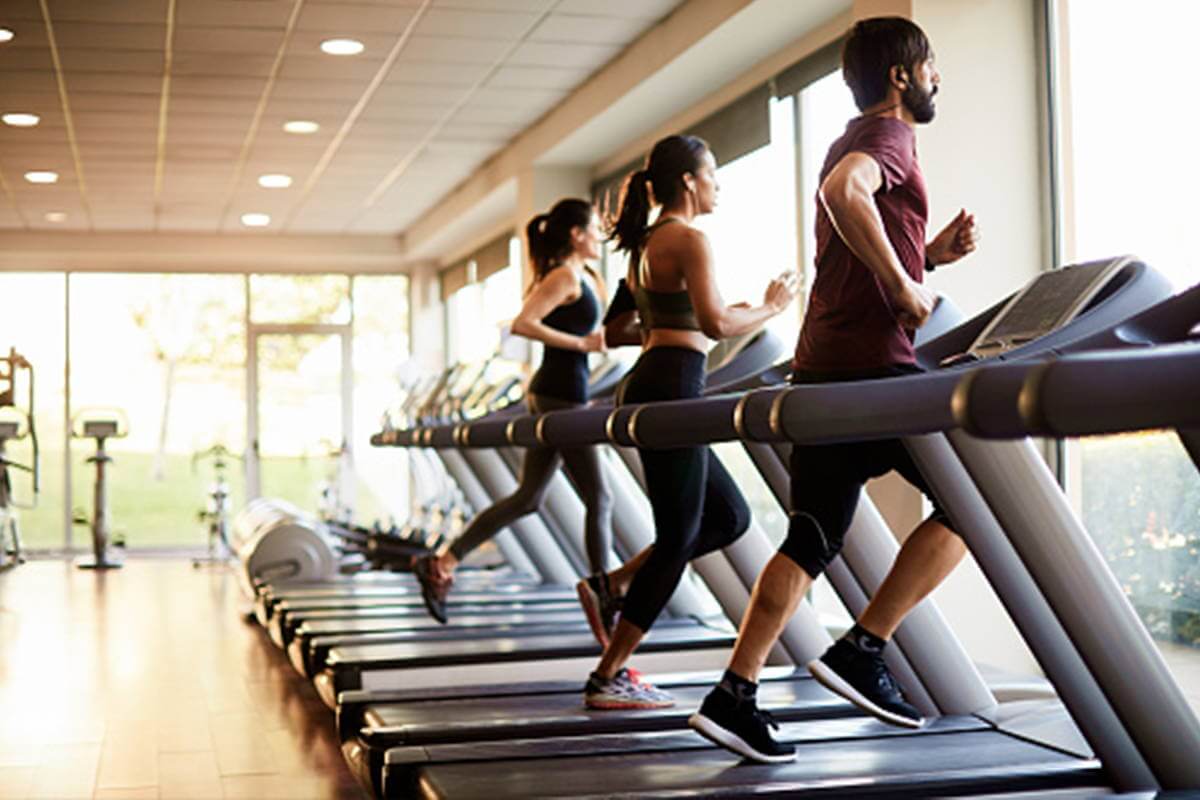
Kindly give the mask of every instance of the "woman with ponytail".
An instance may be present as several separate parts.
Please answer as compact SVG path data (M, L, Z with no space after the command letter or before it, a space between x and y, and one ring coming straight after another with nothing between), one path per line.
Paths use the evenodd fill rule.
M577 199L563 199L548 212L534 217L525 229L534 277L521 309L512 325L512 333L540 341L545 345L543 361L528 386L527 403L532 413L578 407L588 401L588 353L604 351L604 333L597 329L603 292L599 277L587 262L600 257L602 237L599 220L590 203ZM446 597L452 583L454 570L465 556L515 520L538 509L554 473L564 465L587 508L585 542L592 575L580 583L579 591L590 625L603 645L615 621L617 598L631 578L641 560L635 559L611 574L606 573L606 559L611 547L611 495L603 480L598 450L593 446L562 449L528 448L525 455L517 492L479 513L446 551L419 559L415 566L427 609L438 622L447 622Z
M628 177L612 235L620 249L630 254L626 302L641 320L643 353L626 381L622 403L666 401L697 397L704 391L706 355L711 341L752 332L792 303L797 285L795 273L786 273L768 285L761 305L727 305L718 293L712 251L706 236L691 224L696 217L714 211L718 192L715 160L704 141L691 136L671 136L656 143L644 167ZM689 561L732 543L749 527L750 510L730 475L706 446L663 450L638 449L656 527L655 542L630 584L615 630L585 688L585 703L591 708L653 708L674 705L672 697L645 682L624 666L675 590ZM619 296L608 316L610 332L621 329ZM656 223L648 224L653 205L661 206Z

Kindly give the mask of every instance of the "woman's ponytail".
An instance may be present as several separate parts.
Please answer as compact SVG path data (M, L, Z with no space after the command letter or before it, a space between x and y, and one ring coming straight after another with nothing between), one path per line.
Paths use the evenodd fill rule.
M651 206L651 200L649 186L650 175L646 169L639 169L629 175L623 186L617 219L612 225L611 238L617 242L617 249L630 253L631 257L640 249L648 223Z
M547 252L548 248L545 234L545 230L549 215L544 213L534 217L526 226L526 234L530 263L532 265L535 281L543 275L549 268L549 263L552 254Z

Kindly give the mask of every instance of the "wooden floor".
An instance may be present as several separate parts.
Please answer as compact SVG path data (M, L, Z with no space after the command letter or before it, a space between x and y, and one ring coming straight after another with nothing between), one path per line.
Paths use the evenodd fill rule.
M0 798L363 798L336 748L333 716L255 624L245 622L239 613L243 601L231 575L216 569L194 570L187 561L134 560L117 572L98 574L79 571L61 561L32 562L0 575Z

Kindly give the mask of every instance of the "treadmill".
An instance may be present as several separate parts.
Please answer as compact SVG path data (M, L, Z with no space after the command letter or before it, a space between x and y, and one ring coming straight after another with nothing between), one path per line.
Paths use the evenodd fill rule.
M1070 786L1089 791L1127 782L1106 762L1104 769L1074 729L1062 706L1052 700L1000 704L972 715L949 715L920 731L900 732L863 719L860 726L833 724L813 742L804 730L785 729L785 735L802 745L796 764L730 769L730 756L689 733L675 734L552 737L475 745L412 745L386 753L384 788L388 793L415 791L431 796L513 796L598 793L643 796L669 794L791 794L812 789L828 795L948 794L1019 790L1036 793ZM643 441L653 428L652 412L688 421L688 438L694 442L695 414L726 404L712 427L711 439L747 436L770 439L784 434L804 442L925 433L951 428L950 395L963 367L952 367L943 373L867 383L798 387L722 400L685 401L647 409L636 419L647 426L638 438ZM1014 358L1114 325L1162 294L1164 283L1138 263L1087 265L1093 274L1108 274L1073 320L1052 334L1002 350L995 355ZM998 306L922 349L923 360L942 361L979 343L988 324L1003 307ZM881 384L903 381L904 405L894 417L866 424L855 415L865 415L884 398ZM604 775L604 787L586 784L588 774ZM825 736L851 737L831 744ZM923 767L933 758L941 769ZM941 496L942 481L932 481ZM932 400L943 401L926 412Z
M458 666L538 661L547 676L574 677L584 672L588 663L599 654L599 647L588 632L565 632L559 635L504 636L422 645L405 636L393 644L370 641L332 647L324 654L325 668L315 679L319 694L333 708L338 694L346 690L403 688L410 685L413 669L440 666ZM715 667L733 641L734 629L725 618L698 615L662 620L641 648L649 663L664 667L671 663ZM767 333L746 338L718 352L710 362L715 380L736 380L758 371L778 358L782 345ZM421 441L435 445L473 436L474 429L485 426L510 428L512 419L486 420L466 426L444 426L420 432ZM703 651L702 655L681 655L687 651ZM310 665L321 656L306 661Z
M410 607L421 605L419 586L411 575L345 581L321 582L298 585L294 583L260 587L256 611L260 621L269 628L273 640L282 647L289 646L290 631L315 611L327 619L352 617L358 609L391 610L399 617L405 617ZM528 578L505 585L505 576L464 569L460 585L468 591L452 600L454 604L468 604L472 607L490 602L492 592L498 596L494 599L511 605L509 610L526 610L526 604L543 602L561 604L574 600L574 591L565 587L532 586ZM489 385L476 392L483 403L496 396L509 393L513 381L506 381L498 388ZM486 372L486 366L463 388L464 393L481 381ZM427 406L440 402L436 393L424 402ZM455 409L460 413L470 405L455 401ZM444 375L438 386L443 388L451 383ZM325 610L341 613L326 615Z
M448 626L428 625L425 620L415 621L409 607L420 607L419 591L414 581L403 587L368 587L349 594L340 587L331 589L313 588L298 594L293 592L274 604L280 613L270 619L270 631L275 642L288 649L293 665L308 677L324 666L324 655L332 646L389 642L409 642L418 637L413 631L459 631L461 639L480 636L480 629L489 629L514 636L550 632L556 623L563 632L588 631L573 587L553 586L493 587L494 597L472 592L471 581L455 582L459 591L449 597L455 615ZM623 372L610 363L593 373L593 391L601 394L613 385ZM512 407L492 416L512 416L518 410ZM512 400L511 385L499 392ZM425 636L431 639L456 638L442 634ZM485 408L495 409L495 403L484 404ZM322 639L310 647L310 639ZM569 491L564 482L559 491Z
M719 677L719 671L702 675L665 675L655 680L658 685L676 689L681 701L674 709L653 712L583 712L578 708L579 687L577 679L551 691L485 685L439 690L436 697L457 700L453 708L442 708L440 704L416 710L403 707L414 698L429 699L424 692L345 691L340 694L339 729L348 763L364 784L379 792L385 749L416 740L434 742L465 737L519 738L530 733L585 734L600 729L623 729L632 724L664 729L684 729L691 710L687 700L699 701L700 694ZM818 687L806 672L798 675L790 668L774 675L769 689L764 685L764 701L784 719L807 718L822 714L858 714L851 707ZM718 391L745 383L778 382L781 371L774 362L783 346L764 347L762 342L743 356L751 370L718 366L710 375L710 390ZM773 550L762 532L753 530L716 558L730 558L729 566L743 582L738 616L759 569ZM486 421L456 432L458 439L469 439L471 444L487 445L500 430L506 438L522 441L535 427L522 420L500 427ZM550 413L539 418L544 436L579 435L579 429L566 430L560 423L565 419ZM611 407L569 412L573 417L586 416L590 427L603 432ZM943 303L928 329L934 331L951 327L950 318L958 313ZM484 720L471 723L476 702L487 708ZM709 563L705 578L723 578ZM818 644L822 649L831 641L822 629ZM813 695L836 701L832 710ZM724 665L725 653L709 667ZM433 436L449 436L447 431L434 431ZM793 701L798 696L805 700L797 706ZM713 360L721 365L720 351ZM421 715L434 717L421 723ZM405 722L414 713L418 719ZM661 620L656 628L670 622Z

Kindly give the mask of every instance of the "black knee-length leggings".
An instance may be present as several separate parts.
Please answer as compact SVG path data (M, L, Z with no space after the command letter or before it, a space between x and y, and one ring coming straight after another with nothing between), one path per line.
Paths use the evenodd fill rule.
M707 446L658 450L639 448L657 535L650 555L636 574L624 602L622 617L643 631L648 631L676 588L689 561L732 543L749 528L750 510L731 476ZM686 399L700 396L704 388L705 355L687 348L657 347L643 353L626 383L622 403L631 403Z

